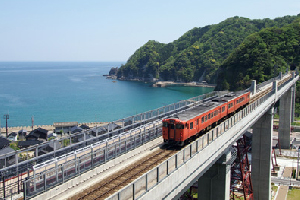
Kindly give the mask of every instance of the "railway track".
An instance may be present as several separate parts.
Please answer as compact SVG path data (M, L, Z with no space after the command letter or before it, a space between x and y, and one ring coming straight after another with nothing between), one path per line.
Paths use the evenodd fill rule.
M271 86L266 89L260 92L256 95L251 98L249 104L250 102L250 104L254 102L268 93L271 92L272 88L272 86ZM287 80L291 78L291 73L290 75L283 79L278 82L278 86L279 86L286 82Z
M151 154L137 161L131 165L126 168L115 173L80 193L73 196L68 200L83 199L87 200L96 199L104 199L108 197L114 193L130 183L143 174L164 161L167 158L175 154L177 151L173 149L164 149L160 148Z
M83 199L87 200L94 199L104 199L108 197L117 191L124 187L137 178L154 167L158 165L166 159L176 153L176 150L166 149L159 149L150 155L139 160L133 164L122 170L117 172L98 183L80 193L73 196L68 200ZM268 93L272 91L272 85L264 90L259 92L259 93L251 98L250 103L252 103ZM278 87L289 79L291 75L278 82Z

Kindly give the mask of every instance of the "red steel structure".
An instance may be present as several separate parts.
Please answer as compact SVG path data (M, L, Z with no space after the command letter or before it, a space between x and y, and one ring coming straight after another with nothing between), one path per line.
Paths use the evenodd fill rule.
M236 146L233 146L234 149L236 149L236 158L234 162L231 167L231 186L230 191L232 200L236 199L253 200L253 191L251 178L251 174L248 156L249 151L251 148L251 143L247 141L247 139L245 135L244 134L242 139L241 137L237 142Z

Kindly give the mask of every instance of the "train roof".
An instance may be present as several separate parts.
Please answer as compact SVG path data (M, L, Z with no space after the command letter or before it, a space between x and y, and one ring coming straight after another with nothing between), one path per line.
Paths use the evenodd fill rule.
M245 93L243 91L239 91L237 92L232 93L234 92L232 92L224 95L220 97L215 97L217 98L212 99L212 101L217 102L228 102L237 97L242 95L243 94Z
M241 92L237 92L231 93L226 94L220 97L216 97L206 102L202 103L201 104L190 108L184 111L177 113L174 118L177 118L183 121L187 121L194 118L215 108L221 105L226 102L228 102L233 99L245 93L242 90Z
M177 118L183 121L188 121L188 120L200 115L203 113L205 113L210 110L223 104L225 102L214 102L211 101L204 103L194 107L191 107L191 108L179 113L177 113Z

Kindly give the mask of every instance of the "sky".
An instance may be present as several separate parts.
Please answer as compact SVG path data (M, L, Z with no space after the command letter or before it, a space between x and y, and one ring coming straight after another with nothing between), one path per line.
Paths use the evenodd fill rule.
M253 19L274 18L289 15L296 15L300 13L300 0L294 0L221 0L213 0L207 1L193 0L90 0L0 0L0 61L82 61L119 61L125 63L132 54L149 40L154 40L164 43L172 42L189 30L195 27L202 27L212 24L216 24L230 17L239 16Z

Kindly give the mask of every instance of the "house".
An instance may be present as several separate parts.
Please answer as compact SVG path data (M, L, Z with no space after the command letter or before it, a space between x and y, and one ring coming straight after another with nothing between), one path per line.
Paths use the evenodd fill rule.
M18 139L18 134L15 132L13 132L9 134L7 138L9 141L17 141L18 140L17 137Z
M0 137L0 150L4 148L9 147L10 141L7 139L1 136Z
M39 140L37 139L45 141L47 140L47 138L49 131L45 129L40 128L36 129L32 131L26 136L25 135L26 141Z
M112 131L113 130L122 128L121 127L121 126L115 123L110 123L108 126L108 130Z
M72 134L78 133L82 131L83 129L77 126L75 126L70 129L70 130Z
M83 125L80 125L80 128L87 130L91 128L85 124L81 124Z
M0 169L4 167L6 167L14 164L15 162L15 155L13 154L10 156L8 157L4 154L7 154L15 151L13 149L9 147L10 141L7 139L1 136L0 137Z
M101 135L107 132L107 129L102 126L103 127L94 127L91 132L91 133L95 138L96 136L97 135Z
M18 130L18 134L19 140L25 140L25 136L27 135L27 130L23 129L19 131Z
M53 125L55 129L54 132L58 133L60 132L64 133L68 133L72 127L77 126L78 126L78 122L54 122Z
M0 149L0 169L1 169L5 167L11 166L11 165L15 164L15 154L13 154L14 151L15 153L15 150L9 147L5 147L5 148ZM12 153L11 155L12 156L7 156L4 154L9 154L7 153Z

